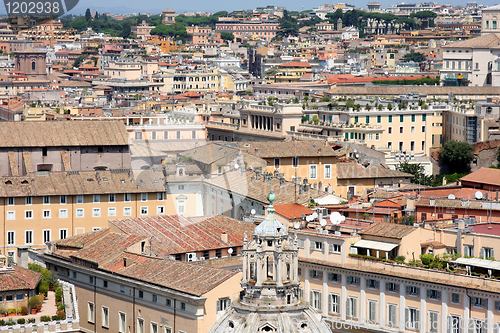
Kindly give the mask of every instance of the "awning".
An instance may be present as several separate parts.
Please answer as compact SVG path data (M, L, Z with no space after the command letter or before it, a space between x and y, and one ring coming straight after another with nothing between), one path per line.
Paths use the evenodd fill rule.
M454 263L463 265L470 266L478 267L487 269L500 270L500 262L491 260L474 258L458 258L458 259L454 261Z
M301 132L314 133L318 133L322 132L322 128L313 127L305 126L299 126L298 131Z
M399 244L374 241L368 240L360 240L354 244L354 247L358 247L365 248L387 252L392 250L396 247L400 245Z

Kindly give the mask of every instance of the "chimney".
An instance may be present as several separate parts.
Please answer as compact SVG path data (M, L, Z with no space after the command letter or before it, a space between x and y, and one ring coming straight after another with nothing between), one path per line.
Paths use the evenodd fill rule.
M258 148L255 148L255 156L259 156L259 153Z
M226 232L223 232L221 235L221 241L226 244L228 243L228 236Z
M19 266L27 269L28 268L29 250L29 246L18 246L17 257L18 257L17 264Z

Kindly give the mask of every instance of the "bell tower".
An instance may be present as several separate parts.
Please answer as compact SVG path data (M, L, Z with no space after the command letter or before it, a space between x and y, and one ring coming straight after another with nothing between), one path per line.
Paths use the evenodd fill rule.
M243 257L243 277L241 283L243 289L241 303L250 306L274 305L278 306L289 305L297 305L300 300L298 296L299 281L298 274L298 249L296 236L292 239L286 227L275 219L273 204L276 195L271 191L268 196L269 203L268 216L260 225L256 227L252 235L252 240L248 242L245 235L242 253Z

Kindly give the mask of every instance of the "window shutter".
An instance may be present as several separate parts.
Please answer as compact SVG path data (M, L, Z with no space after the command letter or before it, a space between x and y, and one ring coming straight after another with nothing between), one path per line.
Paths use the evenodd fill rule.
M329 252L332 253L334 252L333 244L329 244Z
M352 309L353 317L355 318L359 317L357 315L357 299L353 299Z
M409 309L407 308L405 308L405 328L408 328L406 329L410 328L409 321L410 317L409 319Z
M346 303L346 309L347 317L351 317L351 299L349 298L347 298Z
M377 279L375 282L375 288L378 289L379 289L379 282Z
M481 307L486 308L486 299L482 298L480 298L480 301Z
M309 301L310 305L313 305L313 299L314 301L313 297L313 293L314 292L310 291L310 297Z
M437 300L441 300L441 291L436 291L436 298Z
M416 294L415 292L416 296L420 296L420 288L418 287L415 288Z
M410 295L411 293L411 287L410 286L406 286L406 294Z
M329 295L328 300L328 311L329 313L333 313L332 305L332 301L333 295Z
M427 289L427 298L431 298L431 290L429 289Z
M369 288L370 286L370 279L366 279L366 287Z
M311 270L309 270L310 276L310 278L313 278L314 276L314 270L309 269Z
M415 326L414 326L417 332L418 330L419 332L420 326L420 321L419 310L415 310L416 315L415 322Z
M377 321L376 314L376 307L377 303L375 302L371 302L370 305L371 305L370 308L370 317L372 321Z
M231 299L228 299L227 302L227 306L228 308L231 304Z
M386 288L385 286L386 290L386 291L390 290L390 288L391 284L388 282L386 282Z
M400 284L399 286L399 284L395 284L395 292L398 293L399 293Z
M317 304L318 305L317 310L320 311L322 310L322 295L320 291L318 294Z
M480 258L483 258L484 260L485 256L485 249L483 248L481 248L480 253Z
M391 305L392 316L393 324L394 326L398 326L397 313L397 306L393 305L392 307Z
M452 318L449 314L447 317L447 332L445 333L452 333L452 327L453 323Z
M468 324L468 332L471 333L475 333L476 323L476 321L475 320L471 320Z
M310 248L311 250L315 250L315 242L314 241L310 241Z
M491 249L491 257L495 258L493 257L495 257L494 253L494 249Z
M221 304L220 300L217 300L216 303L217 312L221 311Z
M348 276L347 280L348 284L352 284L353 278L352 276Z

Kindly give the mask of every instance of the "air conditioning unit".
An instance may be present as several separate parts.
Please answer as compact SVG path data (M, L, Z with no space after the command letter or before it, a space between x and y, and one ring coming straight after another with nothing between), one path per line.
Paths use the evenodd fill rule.
M205 256L204 258L203 256L197 259L199 261L204 261L205 260Z
M186 259L188 262L192 262L197 261L196 253L187 253L186 255Z

